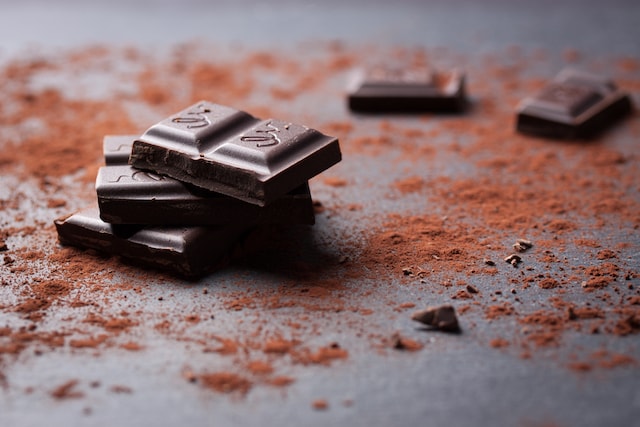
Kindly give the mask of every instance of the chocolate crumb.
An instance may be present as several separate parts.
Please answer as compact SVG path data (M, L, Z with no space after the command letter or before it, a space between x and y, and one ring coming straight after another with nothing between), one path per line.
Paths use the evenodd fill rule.
M445 305L437 307L431 307L414 313L410 319L433 327L444 332L449 332L456 333L460 332L459 324L456 316L454 307L450 305Z
M515 267L517 267L519 263L523 262L522 261L521 257L515 254L512 254L504 258L504 261L510 264Z
M416 351L422 349L423 345L416 341L402 336L397 332L392 335L391 340L391 347L397 350L412 351Z
M479 292L478 289L471 285L467 285L466 288L469 293L473 294L477 294Z
M495 266L496 265L495 262L489 259L484 259L483 261L485 265L491 266Z
M514 250L518 252L524 252L531 248L533 245L531 241L524 239L517 239L515 243L513 245Z

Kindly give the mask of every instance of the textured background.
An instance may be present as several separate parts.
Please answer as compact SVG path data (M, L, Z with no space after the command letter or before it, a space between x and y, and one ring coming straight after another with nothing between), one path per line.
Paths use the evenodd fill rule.
M8 64L42 58L56 65L53 72L36 74L28 84L35 92L53 86L70 99L107 99L131 117L132 126L113 125L114 133L139 132L200 94L211 99L213 88L180 92L189 79L166 72L169 59L184 45L187 59L225 64L223 70L253 77L250 93L220 92L233 106L300 122L340 137L345 161L311 182L312 195L325 206L312 230L294 228L286 236L293 242L212 275L195 284L129 268L109 259L95 275L67 276L65 264L51 257L59 251L51 220L86 205L92 198L92 183L76 171L58 174L58 191L48 190L19 171L34 151L13 163L0 162L2 228L10 231L5 254L17 261L0 265L0 327L12 331L36 325L38 331L65 330L63 346L24 342L25 351L7 351L16 338L13 332L0 333L0 370L6 381L0 392L0 425L369 425L485 425L568 426L632 425L640 416L640 373L636 362L613 368L576 369L576 364L601 349L633 359L640 356L638 335L589 334L584 329L566 329L558 346L521 349L526 333L515 315L487 321L487 308L507 301L522 315L551 307L552 296L613 313L617 302L638 295L640 255L638 220L629 210L640 204L637 114L589 146L509 137L514 103L570 62L627 81L638 103L640 6L637 2L468 1L344 2L124 2L0 2L0 63ZM426 49L429 59L440 68L462 64L468 71L474 107L466 117L374 117L350 115L342 99L351 68L368 61L384 61L403 47ZM482 253L470 253L469 268L444 262L425 278L403 276L400 265L381 266L370 275L364 262L371 229L382 226L390 214L447 216L468 235L478 226L477 240L493 248L487 252L498 262L497 275L469 275L470 268L482 269ZM482 223L483 206L466 203L455 193L436 197L438 178L507 181L524 176L544 183L552 196L563 187L576 192L571 173L596 184L579 189L586 207L605 185L622 199L624 212L593 215L574 198L561 210L537 213L541 223L570 219L577 228L554 235L553 230L516 227L509 233ZM244 375L247 359L268 359L278 374L295 379L293 385L277 388L256 384L246 395L219 393L188 381L191 375L224 370ZM53 276L77 280L73 297L89 305L76 308L68 297L52 304L36 322L17 312L27 283ZM420 331L409 319L411 309L444 302L472 306L460 319L464 332L460 336ZM349 358L297 364L295 355L273 356L260 347L273 336L300 341L299 347L311 351L338 342ZM619 276L609 288L588 294L580 288L582 267L602 264L595 254L612 247ZM567 168L567 182L548 180L536 170L517 171L499 165L520 150L520 163L549 161L557 170ZM95 44L137 48L138 58L111 50L90 66L71 65L74 52ZM518 287L518 300L508 291L523 272L567 279L560 291ZM297 77L286 73L292 62L302 77L331 76L288 99L269 90ZM515 238L533 234L535 247L520 270L500 262ZM3 122L1 149L9 150L39 128L36 114L22 127ZM137 76L146 72L170 98L159 106L136 97ZM500 119L504 123L491 128L499 142L473 146L478 134L459 120L478 125ZM398 352L384 341L396 331L425 346L418 352ZM277 59L271 74L242 60L258 51ZM121 330L85 321L92 313L108 319L136 318ZM461 282L473 284L481 293L469 301L451 300ZM70 380L82 397L54 398L51 391ZM210 349L218 345L221 336L239 343L240 350L231 356ZM397 192L398 183L418 176L428 183L415 192ZM70 345L72 341L105 333L106 341L85 347ZM346 67L331 70L328 61L347 55L357 59ZM391 140L390 145L358 143L379 134ZM48 257L35 260L26 252L42 246ZM99 162L100 139L86 141ZM330 409L318 412L311 403L325 398ZM562 262L544 262L545 250L553 252ZM5 96L14 90L5 73L2 89ZM575 241L586 238L600 246L586 249ZM92 255L75 252L73 261L95 260ZM409 139L410 130L432 135L428 138ZM489 344L499 338L512 343L501 349ZM4 114L11 110L12 100L0 99ZM416 144L416 158L410 160L411 148L398 142ZM140 345L136 352L125 349L131 341ZM62 208L46 200L64 198ZM271 305L280 296L291 304ZM167 331L156 326L165 320L171 324Z

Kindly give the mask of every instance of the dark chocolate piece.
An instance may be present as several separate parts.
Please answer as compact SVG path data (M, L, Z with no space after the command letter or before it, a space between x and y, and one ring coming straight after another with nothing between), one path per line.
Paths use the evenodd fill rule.
M413 313L412 320L428 325L445 332L451 332L456 333L460 332L460 328L454 307L450 305L444 305L436 307L432 307Z
M112 225L101 221L97 208L90 208L65 218L54 221L61 244L96 250L125 258L140 264L171 271L190 278L196 278L223 266L231 259L235 251L236 245L241 245L242 238L248 231L248 226L202 227L150 227L127 225Z
M267 205L342 159L337 138L331 137L303 126L272 119L261 121L245 112L208 102L202 101L162 121L148 129L143 135L134 141L129 163L139 169L150 170L210 190L262 206Z
M96 188L101 219L114 224L201 225L219 225L239 223L252 224L314 224L315 220L312 201L308 184L304 184L264 207L250 204L234 198L186 184L171 178L140 170L127 165L115 165L100 168L96 182Z
M517 110L517 130L523 133L552 138L570 139L575 138L592 138L631 111L632 107L629 95L616 87L612 81L603 77L570 69L565 69L559 73L557 77L540 91L535 97L523 100Z
M394 68L377 67L370 70L359 78L355 89L348 92L348 102L351 110L365 112L459 112L465 109L467 105L467 101L465 93L465 78L464 74L456 70L448 72L436 72L424 67Z
M211 192L176 180L172 178L136 169L126 164L128 157L123 161L122 152L130 152L135 137L105 136L104 145L105 162L111 166L100 168L96 181L96 189L101 218L107 222L115 224L188 225L259 224L314 224L315 220L312 200L308 184L304 184L289 192L264 208L218 193Z
M127 164L130 156L133 142L139 135L108 135L103 138L103 152L106 165L123 165Z

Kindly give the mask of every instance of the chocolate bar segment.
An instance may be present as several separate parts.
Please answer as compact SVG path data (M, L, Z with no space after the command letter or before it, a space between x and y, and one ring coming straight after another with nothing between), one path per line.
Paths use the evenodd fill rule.
M127 164L131 153L132 143L139 135L108 135L103 138L103 152L106 165L122 165Z
M60 241L63 245L69 245L87 249L92 249L119 256L143 265L170 271L189 278L196 278L212 271L226 264L233 256L236 245L241 245L242 238L248 231L247 225L218 227L150 227L127 225L112 225L102 221L96 208L90 208L65 218L54 221Z
M594 137L612 124L631 112L632 107L629 95L616 87L612 81L603 77L571 69L565 69L551 82L547 85L534 97L523 100L517 110L517 131L543 137L565 139L581 138L588 139Z
M284 195L265 207L250 204L240 200L183 183L172 178L134 168L122 161L121 151L130 151L134 137L112 137L105 137L104 144L105 162L111 166L101 167L96 178L96 189L101 218L105 221L114 224L187 225L262 224L314 224L315 220L312 200L308 184L305 183Z
M367 112L440 112L447 113L464 111L468 104L465 92L465 77L463 73L457 70L446 72L436 72L428 68L415 66L404 68L383 67L379 66L369 70L360 76L354 89L349 91L348 96L349 108L354 111Z
M265 206L341 160L341 155L337 138L331 137L303 126L272 119L261 121L246 113L223 106L203 101L154 125L134 141L129 163L139 169L150 170L205 189L221 193L260 206Z
M314 224L315 220L312 201L308 185L304 184L264 207L257 206L234 198L186 184L171 178L136 169L128 165L115 165L100 168L96 181L96 187L100 216L103 220L113 224L202 225L219 225L239 223L252 224Z

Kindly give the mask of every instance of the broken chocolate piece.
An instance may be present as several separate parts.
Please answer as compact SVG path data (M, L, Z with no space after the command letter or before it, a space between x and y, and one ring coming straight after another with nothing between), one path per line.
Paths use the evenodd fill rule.
M531 241L524 239L517 239L515 243L513 245L514 250L518 252L524 252L533 247L533 245Z
M445 305L437 307L431 307L414 313L411 318L413 320L428 325L445 332L460 332L459 324L456 316L454 307L450 305Z
M179 225L217 225L242 223L247 224L314 224L315 218L309 187L306 183L279 198L268 206L261 207L183 183L172 178L133 168L126 164L128 156L123 159L122 152L130 152L134 137L109 136L104 138L104 148L105 162L111 166L101 167L96 180L96 189L101 219L112 224Z
M103 222L99 217L98 208L90 208L64 218L54 221L60 241L63 245L69 245L89 249L93 249L113 255L118 255L140 264L171 271L190 278L196 278L212 271L228 262L232 257L236 245L240 245L243 235L247 234L249 228L245 225L218 227L150 227L127 225L113 225Z
M465 109L467 105L465 90L465 78L464 74L456 70L448 72L434 72L430 68L414 66L406 68L377 67L370 70L360 77L355 89L350 91L348 95L348 102L351 110L365 112L459 112Z
M262 121L244 112L220 105L202 101L154 125L134 141L129 163L137 168L153 171L208 190L218 192L254 204L265 206L341 160L338 139L300 125L272 119Z
M609 126L631 112L632 106L629 95L616 87L612 81L603 77L571 69L565 69L550 83L546 86L534 97L523 100L517 109L517 130L523 133L552 138L592 138Z
M522 262L522 258L519 255L513 254L510 255L504 258L504 261L510 264L515 267L521 262Z

